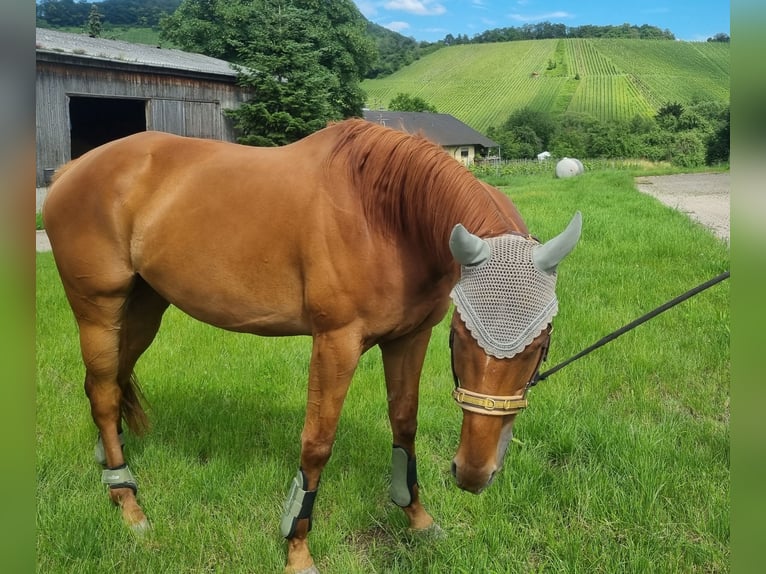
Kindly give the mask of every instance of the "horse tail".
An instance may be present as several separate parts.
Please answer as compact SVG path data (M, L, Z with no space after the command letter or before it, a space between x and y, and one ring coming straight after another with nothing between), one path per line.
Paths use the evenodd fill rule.
M149 422L144 407L146 399L139 385L138 379L134 371L134 367L138 358L131 343L131 321L133 317L133 304L136 297L136 286L137 278L134 276L134 284L123 305L120 330L119 349L119 367L117 381L121 391L120 410L121 417L126 423L130 431L138 435L142 435L148 430Z
M132 432L143 434L150 426L144 407L147 402L140 388L134 369L139 358L150 345L158 332L163 314L169 305L168 301L156 292L139 274L134 274L133 283L123 305L120 325L119 370L118 382L121 390L121 415Z
M121 400L120 407L122 419L125 421L130 431L139 436L145 434L149 427L149 421L144 408L145 398L141 390L135 373L131 372L128 377L122 378L119 382L121 390Z

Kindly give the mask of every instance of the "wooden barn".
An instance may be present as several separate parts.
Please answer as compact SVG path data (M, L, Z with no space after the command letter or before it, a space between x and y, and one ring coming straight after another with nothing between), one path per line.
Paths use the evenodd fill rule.
M244 91L235 83L237 75L228 62L197 54L44 29L36 29L36 99L37 187L46 186L55 170L68 161L103 143L140 131L157 130L183 135L233 141L235 136L231 123L224 115L224 110L237 108L245 99Z

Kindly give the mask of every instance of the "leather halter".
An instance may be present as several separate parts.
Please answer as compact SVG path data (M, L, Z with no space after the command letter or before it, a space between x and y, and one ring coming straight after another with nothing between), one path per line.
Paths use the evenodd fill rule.
M537 383L540 365L546 360L550 342L551 324L546 327L547 338L545 342L532 378L526 384L521 395L507 396L490 395L469 390L460 386L460 381L455 369L454 350L454 343L455 329L451 328L449 338L449 344L451 356L451 366L455 387L451 395L462 409L479 414L495 416L503 416L517 414L529 405L526 396L528 390Z

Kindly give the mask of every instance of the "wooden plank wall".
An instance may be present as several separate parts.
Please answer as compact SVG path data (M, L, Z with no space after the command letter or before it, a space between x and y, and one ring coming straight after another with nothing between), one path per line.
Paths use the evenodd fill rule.
M192 136L233 141L235 136L231 125L224 115L224 110L237 108L245 99L242 90L235 84L234 77L217 80L210 77L194 77L174 75L173 70L161 73L76 65L68 63L45 61L38 57L37 66L36 97L37 177L37 187L46 185L46 170L54 170L71 159L70 138L69 97L76 96L143 99L147 102L147 129Z

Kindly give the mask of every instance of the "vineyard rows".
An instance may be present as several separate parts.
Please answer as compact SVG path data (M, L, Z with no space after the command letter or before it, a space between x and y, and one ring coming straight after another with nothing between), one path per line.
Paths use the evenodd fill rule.
M450 114L481 132L492 126L499 126L516 110L526 106L556 114L568 112L587 113L599 119L629 119L636 115L650 116L664 103L715 100L729 102L729 44L613 39L559 39L455 46L444 48L419 60L389 77L363 82L362 87L368 93L367 106L372 109L385 109L396 93L406 93L423 98L440 112Z

